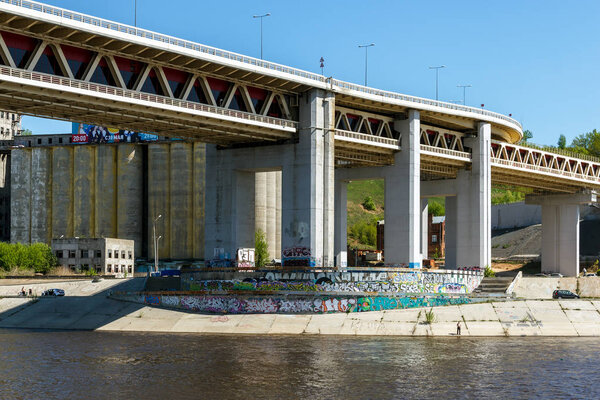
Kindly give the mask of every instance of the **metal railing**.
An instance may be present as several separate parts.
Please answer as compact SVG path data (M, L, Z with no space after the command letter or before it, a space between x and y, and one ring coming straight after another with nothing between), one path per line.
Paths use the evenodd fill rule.
M374 145L381 144L399 149L400 147L399 140L395 139L377 136L366 134L350 131L335 129L334 135L337 136L353 139L370 142Z
M506 160L493 157L491 161L497 165L517 168L530 170L559 176L563 176L569 178L573 178L585 181L590 181L596 183L600 183L600 178L596 177L573 172L558 170L558 169L534 165L523 163L522 162Z
M525 142L519 144L519 146L529 149L536 150L563 156L568 157L573 159L577 159L589 161L596 163L600 163L600 158L595 156L577 153L566 149L562 149L554 147L543 146L532 143Z
M0 2L67 19L159 42L230 60L296 76L324 84L329 84L332 91L336 88L350 90L391 99L438 107L446 109L473 113L499 119L515 125L522 129L521 124L517 121L501 114L477 108L438 101L381 90L329 78L310 72L254 58L185 40L139 28L79 13L33 1L25 0L0 0Z
M461 151L448 149L421 144L421 151L431 152L443 155L446 155L462 159L466 161L471 161L471 154L467 152L463 152Z
M196 111L208 112L214 114L242 119L248 121L254 121L273 125L273 128L281 127L287 130L291 129L297 130L297 122L265 116L198 103L156 95L104 85L76 80L47 74L22 70L4 66L0 66L0 75L9 76L37 82L48 83L68 87L91 91L93 92L107 94L134 100L147 101L158 104L179 107Z

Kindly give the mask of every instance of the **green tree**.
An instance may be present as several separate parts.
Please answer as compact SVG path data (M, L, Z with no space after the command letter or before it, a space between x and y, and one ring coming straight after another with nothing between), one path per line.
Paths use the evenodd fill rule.
M524 132L523 130L523 137L520 142L523 143L527 143L533 137L533 133L529 130L525 130Z
M566 147L566 139L565 135L561 134L559 137L557 145L559 149L565 149Z
M595 128L593 131L580 135L573 139L570 149L571 150L578 153L600 157L600 133Z
M441 216L445 215L445 207L442 203L438 202L429 202L429 205L428 212L434 216Z
M364 200L362 204L365 209L371 211L375 211L376 207L372 197L371 196L367 196Z
M43 243L36 243L29 245L25 245L18 243L14 244L4 243L0 242L0 267L7 272L15 268L41 273L45 273L57 265L57 260L50 247Z
M28 136L32 135L32 131L29 129L24 129L20 131L20 135L24 136Z
M260 268L264 267L267 262L269 257L268 248L268 244L266 238L265 232L259 229L255 233L255 263L256 267Z

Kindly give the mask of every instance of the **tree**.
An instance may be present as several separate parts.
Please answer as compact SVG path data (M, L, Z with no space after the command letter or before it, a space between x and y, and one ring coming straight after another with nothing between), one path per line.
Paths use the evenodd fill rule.
M21 129L20 135L24 136L28 136L32 135L32 131L29 129L23 129L22 131Z
M525 130L524 132L523 130L523 137L520 142L522 143L526 143L533 137L533 133L529 130Z
M570 149L571 150L578 153L600 157L600 133L595 128L593 131L580 135L573 139Z
M566 147L566 139L565 135L561 134L559 137L557 145L559 149L565 149Z
M367 196L364 200L362 204L365 209L369 211L375 211L376 207L372 197L371 196Z
M255 264L258 269L264 267L267 262L269 257L268 248L268 244L266 238L265 232L259 229L255 233Z

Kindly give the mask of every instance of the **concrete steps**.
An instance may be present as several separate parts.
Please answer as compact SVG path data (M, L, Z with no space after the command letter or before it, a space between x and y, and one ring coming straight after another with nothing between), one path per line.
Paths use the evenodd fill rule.
M506 290L513 280L513 278L509 277L484 277L480 285L475 289L474 293L479 295L504 294Z

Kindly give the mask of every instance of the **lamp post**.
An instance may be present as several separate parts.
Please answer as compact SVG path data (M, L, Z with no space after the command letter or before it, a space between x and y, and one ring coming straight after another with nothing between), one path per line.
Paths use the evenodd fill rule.
M259 15L253 15L253 18L259 18L260 20L260 55L261 61L263 58L263 18L267 17L271 15L270 13L265 13L267 14Z
M440 65L442 66L430 66L429 69L435 69L436 71L436 101L440 100L439 99L438 92L439 74L439 69L445 68L445 65Z
M155 218L153 220L153 235L155 263L155 270L158 271L158 249L157 247L158 241L156 237L156 223L162 216L162 214L160 214Z
M134 26L137 27L137 0L135 0L134 3Z
M364 45L360 45L357 47L361 48L365 48L365 77L364 81L365 81L364 85L367 86L367 77L368 59L368 48L376 45L373 43L369 43L371 44Z
M466 88L469 88L473 86L471 85L457 85L458 88L463 88L463 105L466 105Z

